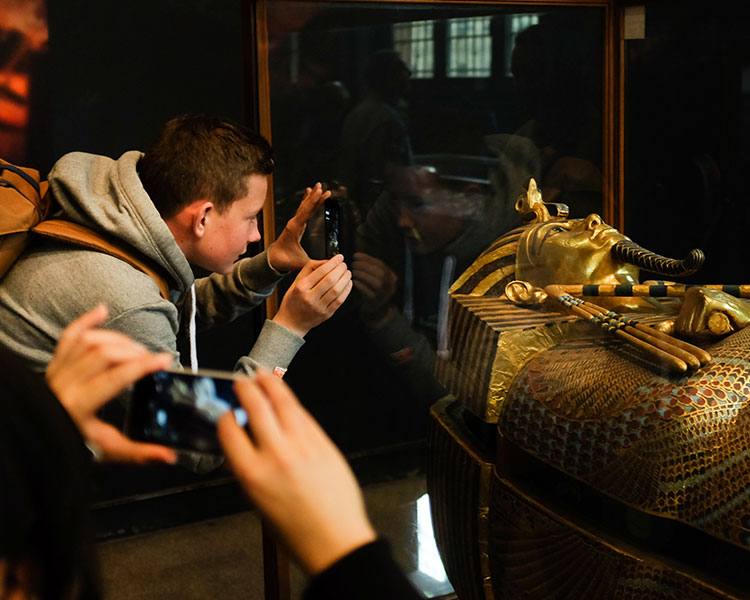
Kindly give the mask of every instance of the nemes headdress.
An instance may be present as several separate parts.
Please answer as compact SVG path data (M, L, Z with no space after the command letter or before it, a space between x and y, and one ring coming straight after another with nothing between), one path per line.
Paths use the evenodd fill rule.
M517 254L521 245L525 244L531 230L548 222L565 220L568 215L568 207L564 204L544 203L536 182L532 177L526 193L520 195L516 202L516 210L520 213L525 224L506 233L485 250L469 268L459 277L450 289L451 294L464 294L480 296L499 297L504 294L506 285L515 279ZM551 217L549 207L554 207L557 212L555 218Z

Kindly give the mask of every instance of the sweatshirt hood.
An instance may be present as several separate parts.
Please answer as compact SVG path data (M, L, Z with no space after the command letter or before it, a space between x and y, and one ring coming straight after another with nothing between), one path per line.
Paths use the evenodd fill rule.
M183 292L189 289L194 279L192 269L166 224L143 187L136 169L137 163L143 155L140 151L128 151L115 161L108 157L79 152L64 155L54 166L48 176L50 188L61 208L64 218L95 230L103 232L129 245L164 268L174 281L179 291Z

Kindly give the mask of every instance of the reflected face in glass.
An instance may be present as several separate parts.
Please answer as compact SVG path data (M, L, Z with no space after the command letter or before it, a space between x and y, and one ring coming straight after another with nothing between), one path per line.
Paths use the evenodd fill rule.
M544 223L531 228L521 240L517 257L517 278L541 286L553 283L581 284L586 283L616 283L626 281L629 277L637 278L637 269L629 265L624 265L614 260L611 255L611 249L614 244L625 238L623 234L603 222L599 215L591 214L584 219Z
M408 168L393 168L388 171L388 189L392 196L394 215L397 224L415 254L429 254L437 251L454 241L467 227L465 196L448 189L433 169L425 167L410 167Z
M444 247L457 238L466 228L465 220L459 217L433 212L427 207L414 208L408 203L397 203L397 225L404 235L412 250L417 254L429 254L437 251Z
M411 76L411 70L407 67L405 63L402 63L401 68L399 69L395 78L395 84L397 88L400 95L404 95L408 92L409 88L409 84Z

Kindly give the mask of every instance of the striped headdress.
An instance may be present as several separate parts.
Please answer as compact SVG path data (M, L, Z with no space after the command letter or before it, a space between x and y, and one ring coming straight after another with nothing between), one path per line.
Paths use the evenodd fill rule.
M520 195L516 203L516 209L527 223L506 233L481 254L477 259L455 282L449 290L450 294L463 294L476 296L499 297L504 296L506 284L515 279L517 255L522 237L532 229L554 220L561 220L567 217L568 207L562 204L548 204L543 202L541 194L534 179L531 178L526 193ZM547 206L554 206L557 211L557 217L553 219L549 213Z
M462 294L478 296L499 297L505 294L505 286L511 281L515 279L516 265L516 257L521 237L524 232L532 226L531 224L519 227L508 232L497 240L477 258L474 262L454 283L449 290L450 294Z

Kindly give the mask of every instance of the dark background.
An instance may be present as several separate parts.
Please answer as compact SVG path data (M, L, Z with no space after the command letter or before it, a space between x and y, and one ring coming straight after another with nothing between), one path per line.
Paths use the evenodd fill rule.
M645 39L626 42L626 132L625 231L645 247L666 254L681 255L694 246L704 247L710 257L705 270L691 279L714 283L747 283L748 245L745 241L748 213L746 174L750 166L750 4L725 0L710 2L648 2ZM32 61L31 111L25 164L46 173L58 157L69 151L85 151L117 157L124 151L144 148L157 128L172 116L189 111L215 113L254 126L257 120L251 2L240 0L101 0L97 2L67 0L48 4L49 50ZM317 397L311 408L345 450L356 453L421 438L422 424L413 422L398 398L388 397L357 405L356 389L349 404L326 403L326 383L337 376L336 366L313 373L310 385ZM522 108L511 104L490 111L487 98L501 96L507 81L493 83L500 89L489 89L483 81L414 81L422 97L440 98L441 119L462 133L504 126L495 116L517 119ZM234 360L249 349L263 313L259 310L229 327L200 338L201 365L231 370ZM338 56L350 89L357 95L362 84L356 67L371 50L382 45L385 29L371 28L372 38L352 40L343 47L310 49L306 54L308 65L323 64L330 54ZM417 153L424 147L476 153L475 137L430 129L417 119L413 124ZM296 123L274 124L274 139L294 135ZM312 38L320 24L313 18L305 22ZM460 106L469 117L457 123L455 107ZM322 343L346 344L346 340L332 338ZM417 20L414 13L401 15L404 20ZM350 7L338 12L344 20ZM423 114L417 101L413 113ZM431 8L420 9L428 19Z

